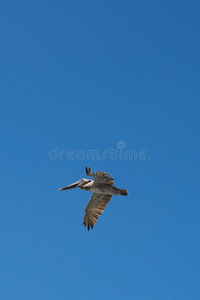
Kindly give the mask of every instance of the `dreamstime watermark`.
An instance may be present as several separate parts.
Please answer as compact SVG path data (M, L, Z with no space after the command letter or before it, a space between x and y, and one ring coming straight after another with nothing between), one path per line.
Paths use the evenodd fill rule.
M108 159L115 160L119 159L120 160L138 160L136 159L143 160L143 161L147 159L147 151L143 149L138 151L137 151L133 149L129 150L130 149L125 149L126 147L126 143L122 140L121 140L117 142L117 149L115 149L111 147L108 149L101 151L95 149L93 150L90 149L85 151L85 150L80 149L76 151L69 149L71 150L59 150L58 146L55 146L54 149L50 150L48 154L48 157L52 160L57 160L55 159L63 160L61 159L76 160L74 159L83 160L104 160ZM149 156L148 159L150 158Z

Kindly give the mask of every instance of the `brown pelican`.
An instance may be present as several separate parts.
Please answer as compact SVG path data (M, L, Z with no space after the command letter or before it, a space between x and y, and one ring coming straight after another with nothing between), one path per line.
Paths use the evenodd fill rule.
M84 178L70 185L63 188L59 189L59 191L71 189L78 187L84 190L93 192L91 199L85 208L85 214L83 224L85 226L87 226L89 232L90 226L93 230L93 227L97 222L98 217L102 214L105 209L110 201L113 195L120 195L127 196L129 192L125 189L120 189L114 186L114 179L110 175L100 171L95 173L91 173L91 167L87 168L86 166L86 172L88 176L92 176L95 180L86 179Z

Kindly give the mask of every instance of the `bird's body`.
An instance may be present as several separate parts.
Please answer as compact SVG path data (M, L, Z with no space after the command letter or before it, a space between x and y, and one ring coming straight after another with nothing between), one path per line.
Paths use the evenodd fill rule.
M100 171L95 173L91 173L91 168L89 167L86 171L87 175L92 176L95 180L86 179L84 178L64 188L60 189L60 191L74 188L79 187L84 190L93 192L92 198L88 204L85 209L85 213L83 225L88 227L88 230L93 227L99 217L107 206L111 199L113 195L124 195L124 196L128 195L128 191L124 189L120 189L114 186L114 179L110 175Z
M104 183L100 183L96 184L95 181L91 180L91 182L87 183L82 186L80 186L80 188L87 191L91 191L98 194L116 195L120 195L120 189L116 188L116 187L109 184Z

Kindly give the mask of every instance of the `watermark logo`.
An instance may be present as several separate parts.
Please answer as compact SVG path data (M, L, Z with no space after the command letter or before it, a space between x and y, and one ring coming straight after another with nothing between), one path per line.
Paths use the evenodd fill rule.
M147 150L143 149L137 151L133 149L125 149L126 147L126 143L122 140L121 140L117 142L116 148L111 147L102 151L100 151L96 149L91 149L85 150L81 149L77 150L76 151L71 149L65 150L59 149L59 147L55 145L54 149L50 150L48 154L48 157L52 160L57 160L55 159L63 160L61 159L74 160L76 159L81 160L104 160L108 159L115 160L119 159L120 160L146 160L147 158Z

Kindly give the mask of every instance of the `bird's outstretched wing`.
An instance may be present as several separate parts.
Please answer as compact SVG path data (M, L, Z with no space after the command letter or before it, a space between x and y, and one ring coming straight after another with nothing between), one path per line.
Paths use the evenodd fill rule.
M83 224L85 227L87 226L89 232L90 226L93 230L93 227L97 222L98 217L101 215L107 206L107 205L110 201L112 197L111 195L106 195L94 193L93 194L91 199L85 208L85 214Z
M96 183L104 183L112 185L114 184L114 178L111 177L111 175L101 171L93 173L91 173L91 167L87 168L86 166L86 173L88 176L92 176L95 180Z

